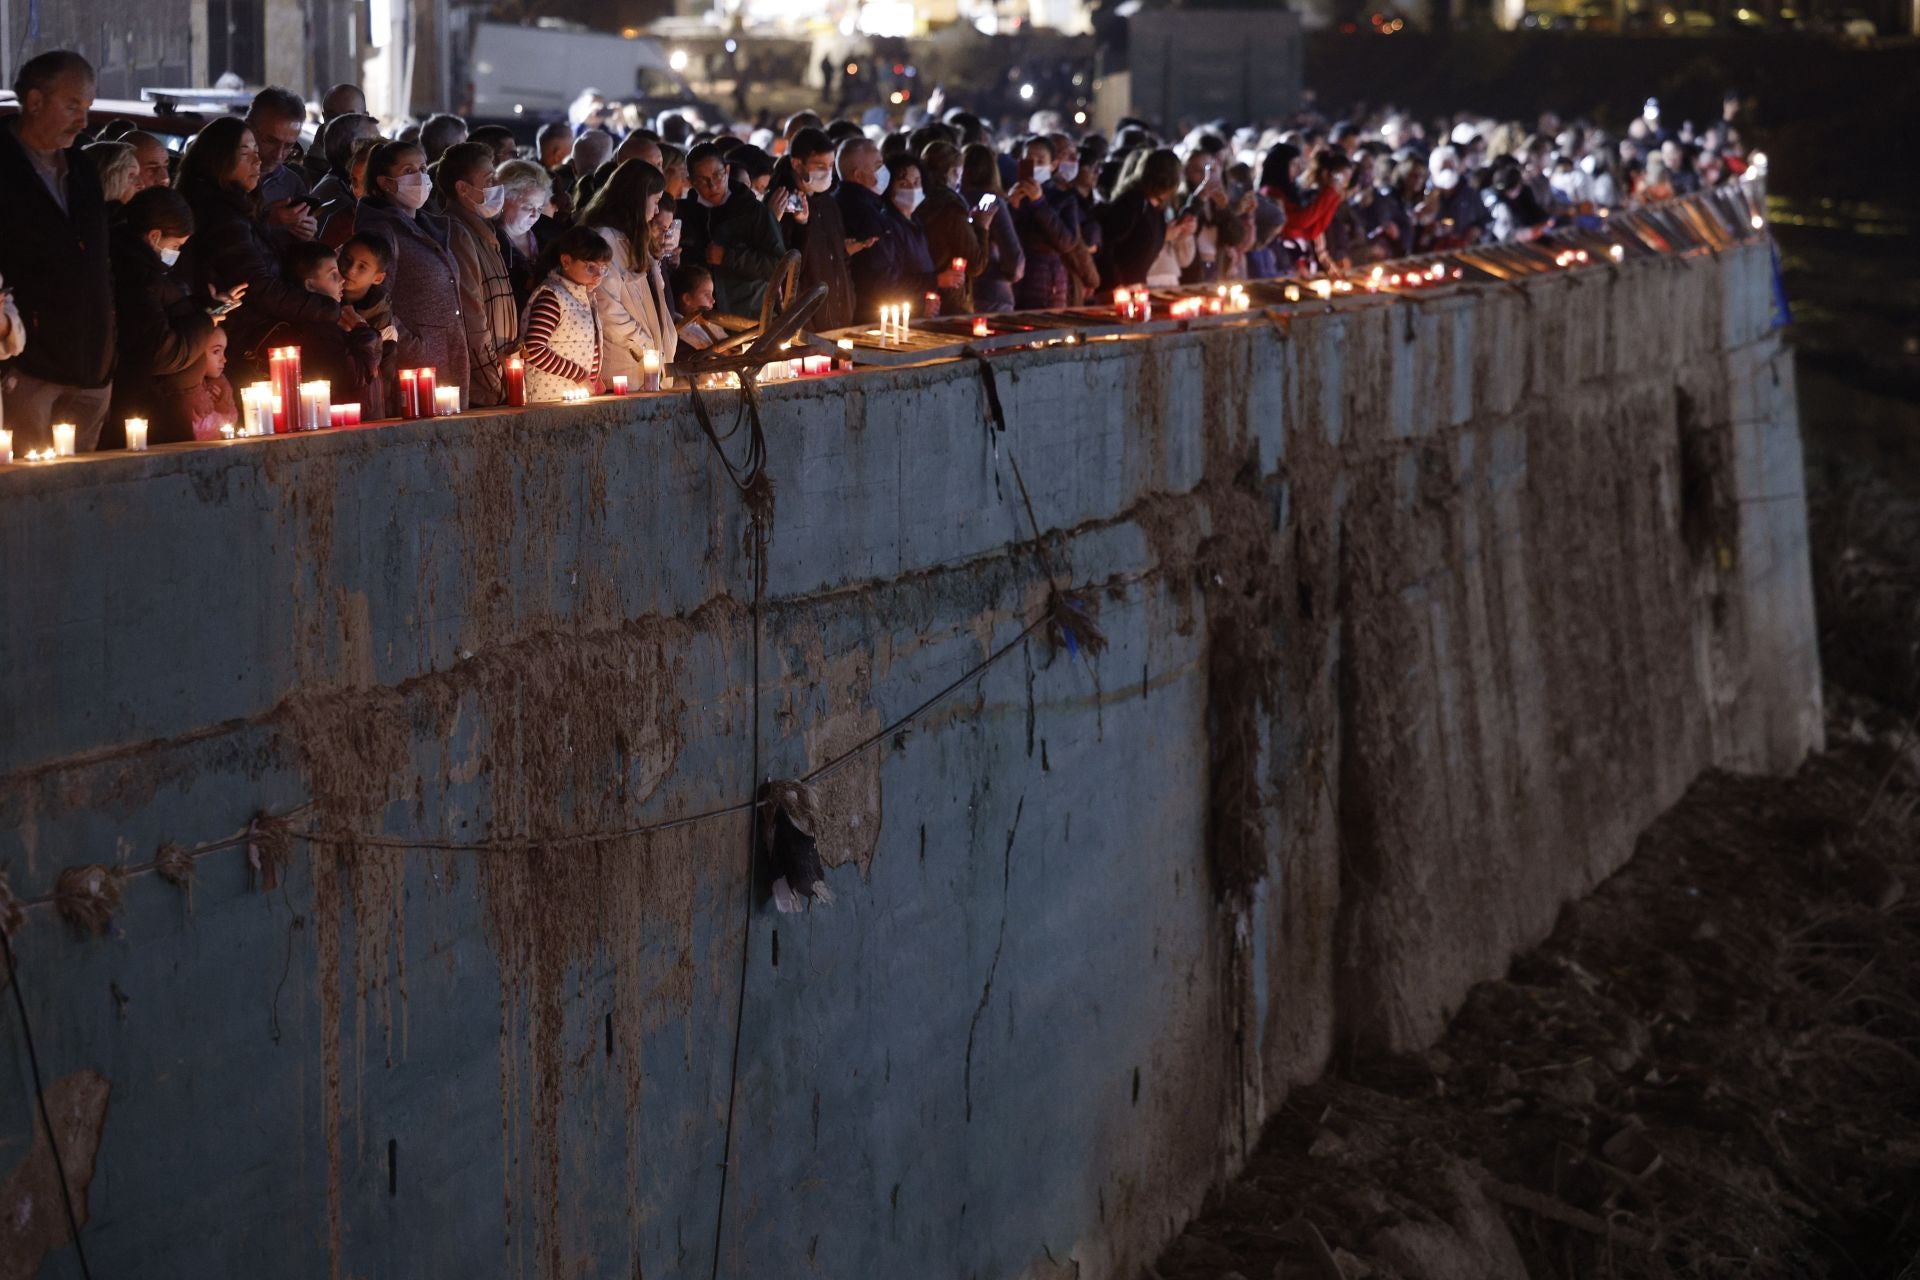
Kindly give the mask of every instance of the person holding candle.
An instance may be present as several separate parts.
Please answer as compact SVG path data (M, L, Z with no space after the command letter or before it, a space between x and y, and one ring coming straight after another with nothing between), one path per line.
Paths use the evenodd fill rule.
M116 320L117 361L110 405L100 447L120 448L122 425L129 416L148 419L153 444L189 442L194 436L180 393L197 383L216 324L171 273L170 266L194 232L193 214L184 197L165 186L143 189L128 200L111 244Z
M600 328L592 296L611 267L612 250L607 241L589 227L572 227L558 237L542 256L543 282L533 293L523 327L522 357L525 365L528 403L559 402L572 393L591 394L600 390L602 353Z
M208 123L192 141L183 158L176 188L191 206L195 230L177 270L189 280L195 297L227 295L240 297L239 306L223 322L232 336L231 350L246 382L266 374L266 349L261 339L277 324L328 323L338 320L339 305L324 295L312 293L282 274L278 252L255 215L261 163L258 148L247 124L235 117L223 117Z
M1156 261L1160 258L1168 232L1168 203L1179 190L1183 170L1179 157L1171 149L1141 147L1129 156L1113 199L1097 208L1096 215L1101 228L1101 245L1095 256L1103 292L1145 284Z
M375 148L369 157L366 179L368 193L358 211L359 234L377 235L390 251L387 285L396 322L417 344L412 351L402 350L402 366L434 368L439 385L465 387L469 381L468 350L457 263L449 246L449 231L445 217L423 211L431 189L424 150L416 143L386 142Z
M505 206L506 188L494 178L494 153L488 144L469 141L450 147L440 160L435 181L447 216L450 248L457 266L461 313L464 319L470 379L465 393L468 407L494 407L505 401L504 358L519 347L518 306L495 223Z
M654 224L665 190L664 175L645 160L636 158L622 162L576 216L576 225L591 229L605 239L611 251L608 272L592 297L600 322L604 364L603 373L608 379L624 375L635 390L642 386L641 356L649 348L660 352L664 361L673 361L679 343L667 286L656 246Z
M19 112L0 122L0 266L31 340L6 364L5 374L8 420L16 456L49 446L52 421L74 422L81 450L92 449L106 418L115 350L107 207L96 172L77 143L94 97L95 77L91 65L77 53L51 50L24 61L14 80Z
M914 216L925 235L929 255L934 263L959 264L960 276L954 287L939 289L942 315L967 315L974 310L972 280L985 270L988 260L987 229L994 211L973 209L959 194L961 151L950 142L938 140L928 143L922 153L921 166L925 196Z

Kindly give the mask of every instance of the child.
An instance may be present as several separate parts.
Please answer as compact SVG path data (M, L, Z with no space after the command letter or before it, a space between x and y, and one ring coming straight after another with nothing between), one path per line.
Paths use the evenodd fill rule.
M382 343L379 335L351 306L342 305L338 320L330 323L282 323L269 333L266 346L293 345L301 349L302 379L329 381L331 400L340 403L361 403L364 421L368 389L378 376ZM335 252L321 241L297 242L286 254L287 274L310 291L342 302L345 283Z
M227 361L228 336L224 327L216 327L209 339L197 382L177 392L182 401L181 411L191 425L192 438L197 441L223 439L224 431L235 426L239 417L237 405L225 372Z
M712 274L706 267L693 263L685 263L674 269L672 279L675 306L682 318L679 329L680 339L696 350L704 350L729 336L725 330L705 318L714 309L715 299Z
M535 274L542 282L531 295L522 329L528 403L561 401L569 391L582 390L594 395L600 391L601 337L592 295L611 265L611 246L591 228L573 227L556 238L543 253Z
M336 255L343 279L342 302L381 336L380 375L370 383L362 412L363 420L370 421L389 416L385 406L398 404L398 371L411 345L410 336L400 329L394 317L390 292L385 285L391 267L392 249L380 236L356 234L342 244ZM405 367L418 363L408 360Z

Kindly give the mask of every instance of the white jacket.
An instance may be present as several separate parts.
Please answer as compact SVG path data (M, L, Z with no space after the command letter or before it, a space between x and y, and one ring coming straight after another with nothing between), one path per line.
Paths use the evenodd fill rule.
M612 262L593 298L600 320L603 348L603 377L608 380L617 375L627 375L636 391L640 386L642 350L648 346L660 351L663 364L675 359L678 337L660 264L635 251L624 232L605 227L594 228L612 247Z
M21 354L25 345L24 325L10 294L0 294L0 360L9 360ZM0 401L0 428L5 426L4 403ZM3 389L4 380L0 378L0 389ZM4 281L0 281L0 288L4 288Z

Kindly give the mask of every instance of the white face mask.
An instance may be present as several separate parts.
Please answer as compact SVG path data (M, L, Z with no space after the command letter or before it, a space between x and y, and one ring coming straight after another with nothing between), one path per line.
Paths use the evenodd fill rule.
M505 205L505 190L503 185L491 185L484 189L481 201L476 210L484 218L491 218L497 216Z
M1431 179L1435 188L1442 191L1453 190L1458 184L1460 176L1458 170L1448 169L1439 169L1432 171Z
M816 172L809 171L804 173L803 182L803 189L810 193L823 193L829 189L832 175L829 169Z
M869 188L876 193L884 192L889 184L891 175L887 165L883 162L874 172Z
M897 188L893 194L893 202L903 214L911 216L924 200L925 193L923 188Z
M1079 172L1079 165L1077 161L1061 161L1055 168L1055 174L1061 182L1070 184L1075 181Z
M409 210L417 210L425 204L430 192L430 180L425 173L410 173L393 178L395 189L392 197L395 203Z
M177 263L182 249L178 246L160 248L157 252L160 260L164 266L171 267Z
M1053 171L1051 166L1036 164L1033 169L1033 179L1036 184L1044 186L1051 178Z

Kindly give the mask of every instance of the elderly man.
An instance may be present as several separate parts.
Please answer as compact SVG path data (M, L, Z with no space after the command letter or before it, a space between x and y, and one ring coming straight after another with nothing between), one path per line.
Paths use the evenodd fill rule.
M319 224L303 203L310 189L307 177L293 161L307 114L303 99L288 89L270 86L254 95L246 121L255 138L260 158L261 177L256 190L260 203L262 222L272 231L283 248L289 239L313 240Z
M0 188L9 194L0 203L0 275L11 288L28 337L24 351L0 368L15 451L47 448L51 443L50 423L72 422L78 451L90 451L99 439L110 399L115 340L106 202L93 164L76 144L93 104L96 76L88 61L72 51L49 51L23 63L14 83L20 112L0 125Z
M170 185L171 179L168 150L162 140L147 132L136 130L123 135L121 140L133 147L137 165L134 192L150 188Z

